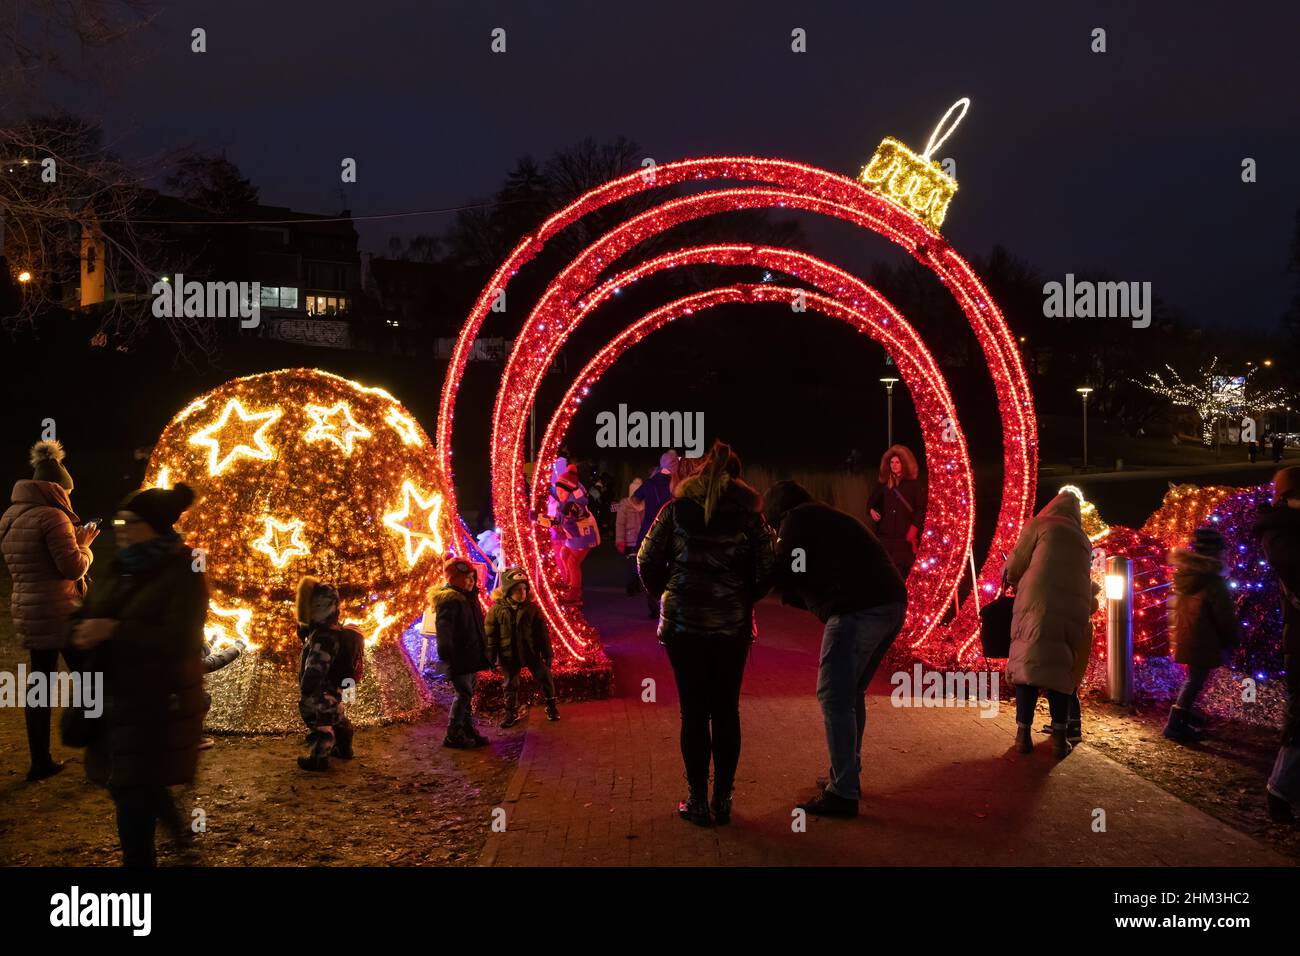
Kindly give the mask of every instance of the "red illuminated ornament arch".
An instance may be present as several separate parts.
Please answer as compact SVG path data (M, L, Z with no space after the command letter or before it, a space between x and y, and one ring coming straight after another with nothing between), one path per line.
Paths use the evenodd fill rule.
M549 464L585 390L631 345L689 311L735 301L787 302L802 292L810 310L843 320L879 341L894 359L914 394L930 474L932 511L909 584L909 611L903 638L914 650L941 640L946 654L958 660L968 653L978 628L978 592L970 593L953 620L940 624L967 567L973 568L974 493L969 460L949 391L931 355L900 314L876 291L849 274L796 250L735 245L682 248L606 280L607 268L639 244L689 219L742 209L795 208L848 220L898 244L937 275L961 306L982 349L992 377L1003 428L1003 494L993 539L979 575L979 592L995 591L1003 560L1031 512L1036 478L1036 432L1031 395L1014 339L993 300L964 259L937 232L956 185L928 155L937 147L935 135L922 156L887 138L857 180L795 162L741 157L707 158L670 163L612 180L578 198L523 239L497 270L472 309L454 349L441 397L436 443L453 510L451 442L456 398L472 345L484 321L519 269L539 253L546 242L585 215L649 189L703 180L734 180L749 184L672 199L629 219L586 247L551 281L525 321L505 366L494 409L491 442L492 498L506 564L523 564L535 580L543 613L561 641L561 656L583 662L600 654L594 631L577 610L560 605L551 586L546 547L541 546L533 508L543 504L547 466L538 465L531 496L525 483L524 452L529 415L545 372L572 331L616 290L656 271L681 265L756 264L796 279L791 286L727 286L674 302L642 317L610 343L580 372L547 428L538 461Z

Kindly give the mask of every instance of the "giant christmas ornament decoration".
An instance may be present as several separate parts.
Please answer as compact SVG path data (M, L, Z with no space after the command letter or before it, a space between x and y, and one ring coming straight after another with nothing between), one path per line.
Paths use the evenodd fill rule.
M431 443L409 412L389 393L317 370L293 369L237 378L197 398L172 418L152 452L145 483L166 486L182 480L196 490L196 502L176 526L191 546L201 550L211 597L205 634L214 651L239 641L249 649L236 663L208 678L214 700L209 725L218 730L286 730L296 724L297 635L293 600L299 578L310 573L339 589L342 622L364 633L367 649L367 678L357 687L353 717L362 724L417 711L426 699L400 649L400 634L421 616L426 591L438 575L439 559L456 533Z
M912 392L922 428L931 492L926 525L908 584L910 601L901 644L918 653L926 649L950 658L975 641L979 604L996 590L1004 552L1009 552L1033 505L1037 440L1032 400L1016 343L992 298L968 265L938 233L957 184L930 158L970 105L961 100L944 116L921 156L888 138L857 180L810 166L782 160L736 157L685 160L631 173L583 194L522 239L490 279L470 313L454 349L442 393L436 443L450 508L454 510L451 448L458 392L474 342L489 314L503 303L515 275L553 239L586 215L652 189L689 184L693 190L637 214L589 243L551 280L525 318L504 369L493 413L491 441L492 499L504 562L527 567L557 642L558 670L606 666L597 636L578 608L559 603L550 546L536 519L546 503L544 478L578 406L593 384L625 350L679 316L731 302L800 302L804 308L849 323L884 346ZM650 239L662 244L672 227L706 216L762 208L794 208L845 220L897 244L936 274L960 304L981 348L990 373L1003 426L1002 500L990 548L981 566L973 553L974 488L968 453L950 394L936 362L902 314L875 289L824 261L793 249L738 245L679 248L615 273L611 268ZM758 265L778 277L768 286L726 284L653 310L615 338L579 372L546 429L533 484L526 482L525 451L529 419L543 377L576 328L620 290L647 277L679 266ZM470 544L458 537L454 546L464 554Z

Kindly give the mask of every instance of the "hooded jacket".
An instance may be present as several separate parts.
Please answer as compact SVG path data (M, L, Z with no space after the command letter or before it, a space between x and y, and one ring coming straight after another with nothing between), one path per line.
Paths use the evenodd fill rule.
M1085 673L1092 643L1091 615L1094 605L1094 589L1091 579L1091 545L1081 526L1079 499L1068 491L1058 495L1025 525L1004 571L1007 582L1016 588L1013 607L1011 647L1006 672L1013 684L1034 686L1069 693L1075 692Z
M632 493L632 498L643 504L644 508L640 529L635 543L638 547L646 536L659 513L673 498L673 477L661 469L644 481L638 489Z
M13 582L11 608L15 631L27 650L52 650L64 647L69 615L79 607L85 588L82 581L94 560L90 548L78 546L75 527L81 522L72 509L67 491L54 481L19 480L14 486L11 505L0 518L0 545Z
M630 487L628 496L618 503L616 511L616 529L615 542L629 548L635 549L641 538L641 531L646 507L644 502L635 497L635 492L639 487L639 483L636 488Z
M918 478L919 470L914 455L903 445L892 445L885 453L881 461L879 483L868 504L869 509L881 515L876 524L877 537L896 566L909 566L915 561L915 550L908 538L908 533L915 529L917 542L924 523L926 504L924 491ZM888 462L897 455L903 464L898 483L891 487L888 483L891 473Z
M1282 587L1283 621L1283 648L1289 701L1281 742L1287 746L1300 745L1300 510L1279 504L1260 508L1254 530L1260 540L1271 569Z
M437 653L440 660L446 667L448 676L455 677L490 669L491 665L486 656L484 616L475 593L462 591L449 584L445 584L431 593L431 604L434 615Z
M540 666L549 667L554 655L549 630L539 607L531 598L531 585L528 600L519 603L510 597L509 592L521 584L529 583L522 569L514 568L503 572L501 585L492 593L493 603L487 614L485 625L487 658L492 665L499 663L507 671L517 671L524 666L534 671Z
M772 534L762 515L759 494L739 479L729 479L718 498L711 521L706 524L704 504L694 492L701 486L692 482L683 484L684 497L674 498L659 511L638 551L638 571L650 595L662 595L658 636L664 644L676 639L742 635L754 638L753 607L770 590L775 551Z
M1176 549L1169 556L1174 567L1173 586L1174 594L1170 606L1172 625L1173 658L1178 663L1199 668L1213 668L1227 663L1231 652L1240 642L1239 629L1233 602L1223 575L1222 560L1188 550Z
M110 640L91 651L94 667L105 671L105 729L90 747L86 759L88 777L110 786L175 785L192 782L198 762L198 747L208 700L203 688L203 629L209 595L203 573L193 570L191 550L179 539L155 565L139 573L128 573L116 558L110 563L109 574L95 582L80 613L83 618L112 618L119 622Z

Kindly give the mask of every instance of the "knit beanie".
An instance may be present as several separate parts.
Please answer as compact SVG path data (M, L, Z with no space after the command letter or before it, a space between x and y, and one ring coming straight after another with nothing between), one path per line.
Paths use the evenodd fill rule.
M29 460L34 470L33 479L52 482L71 492L74 487L73 479L62 463L65 457L65 452L61 443L56 440L44 440L33 445L30 451Z
M190 487L183 483L178 483L173 488L167 489L154 487L140 490L127 497L120 506L120 510L132 512L140 517L156 532L161 535L173 532L173 525L194 501L194 493Z
M1195 553L1209 557L1217 557L1222 554L1225 544L1222 534L1214 528L1207 525L1196 529L1192 537L1192 549Z

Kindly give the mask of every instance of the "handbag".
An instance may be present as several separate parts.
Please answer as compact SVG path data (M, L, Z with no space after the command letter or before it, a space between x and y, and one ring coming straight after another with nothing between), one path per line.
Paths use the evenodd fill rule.
M1009 656L1011 641L1011 628L1014 603L1014 596L1006 593L1005 587L999 595L981 609L979 613L981 625L980 632L983 655L987 658L1005 658Z

